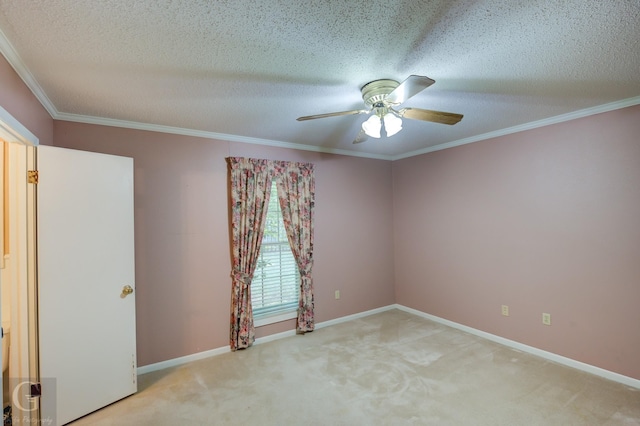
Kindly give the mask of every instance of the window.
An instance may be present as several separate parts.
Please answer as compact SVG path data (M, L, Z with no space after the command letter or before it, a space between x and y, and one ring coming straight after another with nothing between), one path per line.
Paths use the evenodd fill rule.
M277 195L275 180L272 185L263 238L257 265L251 285L251 299L255 321L255 325L262 325L296 317L299 297L299 276L298 269L287 238L281 211Z

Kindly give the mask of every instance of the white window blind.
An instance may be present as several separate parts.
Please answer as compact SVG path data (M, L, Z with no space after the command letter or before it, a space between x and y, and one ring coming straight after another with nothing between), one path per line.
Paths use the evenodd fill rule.
M277 195L276 183L273 181L267 215L265 229L257 265L251 285L251 297L254 317L268 316L296 310L298 305L299 293L299 273L286 234Z

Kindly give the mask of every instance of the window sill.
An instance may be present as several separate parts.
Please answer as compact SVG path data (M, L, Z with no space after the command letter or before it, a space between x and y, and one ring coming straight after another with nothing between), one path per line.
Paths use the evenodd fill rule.
M257 317L254 318L254 327L258 327L267 325L288 320L297 318L297 310L291 310L293 311L288 311Z

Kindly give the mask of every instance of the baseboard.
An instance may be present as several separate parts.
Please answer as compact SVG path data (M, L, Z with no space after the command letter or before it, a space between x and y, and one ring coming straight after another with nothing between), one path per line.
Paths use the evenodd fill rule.
M626 376L588 364L530 346L489 333L398 304L394 304L322 322L316 324L315 328L319 329L394 309L398 309L477 336L548 360L614 381L640 390L640 380ZM229 346L218 348L139 367L137 369L138 375L181 365L198 360L230 352ZM260 344L296 335L295 329L255 339L255 345Z
M640 389L640 380L626 376L588 364L530 346L508 339L448 320L414 309L401 305L397 304L392 306L398 309L433 321L483 338L523 352L529 353L554 362L580 370L598 376L635 388Z
M230 347L226 346L181 357L143 366L137 368L137 374L139 375L185 364L191 362L230 352ZM374 309L322 322L315 324L315 329L318 329L330 326L375 314L389 310L396 309L396 304ZM255 339L254 345L260 344L296 335L296 330L292 330L274 334Z
M322 322L315 325L315 328L318 329L330 326L360 318L363 318L375 314L390 310L397 309L397 305L390 305L382 307L362 312Z
M138 375L160 370L181 365L198 360L215 356L230 352L230 348L226 346L193 354L172 359L139 367L136 370Z

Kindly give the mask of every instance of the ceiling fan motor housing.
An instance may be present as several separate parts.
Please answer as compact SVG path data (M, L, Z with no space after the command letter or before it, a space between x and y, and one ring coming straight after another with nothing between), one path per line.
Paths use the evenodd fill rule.
M397 87L400 85L398 81L387 79L379 79L365 84L361 89L363 99L365 104L370 108L388 106L385 101L386 97Z

